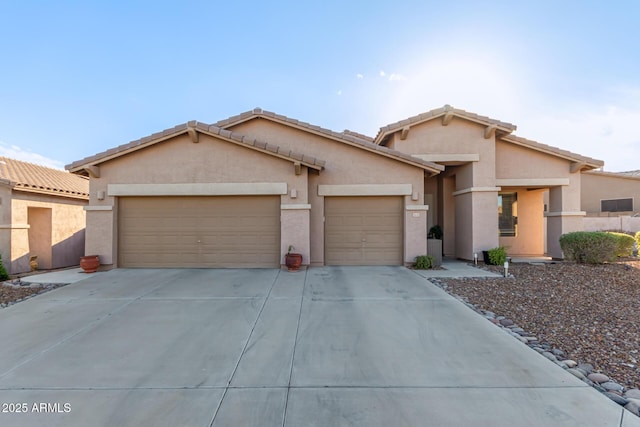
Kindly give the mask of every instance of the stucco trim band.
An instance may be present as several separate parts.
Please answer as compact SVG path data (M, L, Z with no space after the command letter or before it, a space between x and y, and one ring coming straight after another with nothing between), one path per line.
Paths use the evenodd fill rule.
M442 162L479 162L479 154L470 153L472 154L413 154L412 156L422 160L431 162L435 163Z
M214 196L237 195L283 195L287 194L287 183L181 183L179 184L109 184L107 191L109 196Z
M523 187L541 187L564 186L570 186L570 178L535 178L533 179L496 179L496 185L500 186Z
M463 195L463 194L475 192L497 192L501 190L501 188L499 187L472 187L453 192L453 196Z
M311 208L311 204L282 204L280 207L281 210L310 210Z
M412 194L412 184L356 184L354 185L318 185L318 195L321 196L404 196Z
M86 211L109 211L113 210L113 206L109 206L93 205L93 206L88 205L83 207L83 209Z
M562 211L560 212L547 212L543 215L546 217L578 217L576 216L582 217L586 216L586 212L582 211L573 211L575 212L567 211Z
M407 211L428 211L429 209L429 205L407 205L406 208Z
M0 224L0 229L30 229L30 225L28 224L2 224L1 226Z

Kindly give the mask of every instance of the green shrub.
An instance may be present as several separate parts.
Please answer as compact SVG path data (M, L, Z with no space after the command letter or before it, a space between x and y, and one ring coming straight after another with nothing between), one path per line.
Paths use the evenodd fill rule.
M423 255L421 256L417 256L414 264L414 268L424 270L433 268L435 260L433 256L427 255Z
M428 235L429 238L439 239L441 240L443 236L443 231L440 225L435 225L430 228Z
M628 257L633 255L634 245L635 241L633 237L625 233L615 232L607 232L607 233L616 237L617 243L616 257Z
M560 245L566 259L580 263L599 264L613 261L617 258L618 239L610 233L602 232L571 232L561 236L559 240Z
M9 276L2 262L2 258L0 254L0 280L4 281L9 279Z
M639 231L635 234L636 248L639 252L640 254L640 231Z
M495 247L497 248L490 249L488 252L490 263L493 265L503 265L506 260L506 249L503 247Z

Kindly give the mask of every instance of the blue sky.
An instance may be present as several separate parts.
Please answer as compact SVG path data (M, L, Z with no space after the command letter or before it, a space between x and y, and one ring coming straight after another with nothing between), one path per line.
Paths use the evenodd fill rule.
M258 107L338 131L349 129L374 136L380 126L447 104L518 125L517 135L606 161L605 171L640 170L640 11L640 2L548 1L525 2L503 1L326 1L313 3L297 1L248 2L185 1L172 3L155 1L0 1L0 155L57 167L189 120L212 122Z

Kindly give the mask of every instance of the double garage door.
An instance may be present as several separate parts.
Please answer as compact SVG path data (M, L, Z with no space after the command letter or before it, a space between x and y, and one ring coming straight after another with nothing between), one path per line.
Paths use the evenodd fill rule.
M280 263L280 196L219 196L213 197L123 197L119 199L118 234L118 259L120 267L147 267L151 268L176 267L278 267Z
M281 265L280 254L281 224L280 219L280 196L217 196L213 197L120 197L118 211L118 261L120 267L172 268L259 267L273 268ZM401 265L403 258L403 197L325 197L325 265Z
M403 260L403 197L325 197L325 264L330 265L401 265Z

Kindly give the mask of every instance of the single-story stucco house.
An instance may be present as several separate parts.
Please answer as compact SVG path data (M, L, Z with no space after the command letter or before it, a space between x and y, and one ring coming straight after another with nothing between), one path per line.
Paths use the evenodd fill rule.
M580 190L582 172L601 167L604 162L512 135L517 126L447 106L382 127L375 138L348 131L336 132L273 113L257 109L211 124L192 121L69 164L67 170L90 178L90 202L87 209L86 253L99 255L103 264L114 267L279 267L289 247L302 254L306 265L406 265L427 252L427 233L434 224L442 226L444 255L471 260L474 254L503 244L512 256L537 255L563 256L557 240L562 233L583 229ZM550 200L545 210L544 195Z
M5 268L9 274L17 274L31 271L30 259L37 256L38 269L52 269L78 265L80 257L84 255L86 222L84 208L89 202L89 181L85 177L74 175L64 171L4 157L0 157L0 251Z
M585 223L585 230L615 230L633 233L640 231L640 170L635 171L619 172L590 171L582 175L581 190L582 197L581 208L586 212Z
M581 188L582 198L582 208L588 216L632 216L640 213L640 171L617 172L591 171L583 175Z

